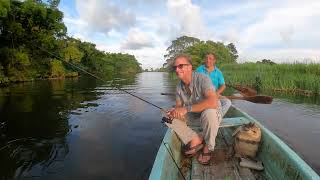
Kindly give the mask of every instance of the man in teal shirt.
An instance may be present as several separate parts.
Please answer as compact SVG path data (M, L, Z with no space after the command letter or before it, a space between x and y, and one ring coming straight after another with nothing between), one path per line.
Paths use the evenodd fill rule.
M216 62L216 59L214 54L213 53L209 53L206 55L205 64L200 66L196 69L196 72L204 74L209 76L212 82L212 83L216 89L216 93L220 96L221 110L223 116L226 112L227 112L231 105L231 101L228 99L220 95L226 88L226 87L223 75L221 71L215 66Z

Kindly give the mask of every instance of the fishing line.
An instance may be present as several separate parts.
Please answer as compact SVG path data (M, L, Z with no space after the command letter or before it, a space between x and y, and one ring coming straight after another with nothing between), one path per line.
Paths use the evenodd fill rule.
M166 148L175 165L178 169L179 171L179 172L183 178L185 180L186 180L186 179L181 170L181 167L180 169L173 156L173 155L172 151L168 143L166 143L162 141L162 142ZM165 145L167 144L169 147L169 148Z
M89 72L82 68L75 65L74 64L67 61L66 61L60 57L50 52L45 49L38 46L32 45L33 46L53 56L61 61L66 63L71 66L81 71L86 73L95 78L102 81L102 82L106 82L107 81ZM166 114L166 113L165 109L161 108L161 107L142 98L127 91L116 86L112 86L118 89L120 91L122 91L134 97L151 105L159 109L162 113ZM173 156L172 151L170 151L166 145L168 143L162 142L169 154L173 161L175 165L178 169L180 173L184 180L186 180L186 179ZM172 119L166 117L162 117L162 122L166 122L171 123Z
M53 56L58 59L79 70L86 73L87 74L97 79L103 81L101 82L105 82L107 81L103 79L98 76L95 75L89 72L82 68L77 66L72 63L69 62L54 54L48 51L47 50L35 45L31 45ZM157 105L142 98L127 91L116 86L112 86L118 89L120 91L122 91L134 97L151 105L159 109L163 112L166 112L165 109L164 109Z

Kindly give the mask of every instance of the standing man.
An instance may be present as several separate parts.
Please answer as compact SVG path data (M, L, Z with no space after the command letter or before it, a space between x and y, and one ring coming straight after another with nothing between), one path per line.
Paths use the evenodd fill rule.
M186 146L184 151L185 155L190 156L195 155L198 151L202 149L201 153L198 157L199 164L210 164L211 154L215 146L215 141L220 123L222 118L220 111L217 110L218 106L218 97L212 84L210 79L206 76L192 71L191 57L187 55L180 55L175 58L174 67L177 76L180 80L176 88L176 107L168 111L168 116L174 119L171 124L165 123L176 132L179 137ZM202 136L198 134L189 127L188 128L187 123L199 123L203 130L203 134Z
M204 74L209 76L215 88L217 89L216 92L218 95L220 100L221 106L220 111L221 109L222 116L224 116L230 107L231 105L231 101L225 97L223 96L221 96L221 94L226 88L226 87L223 75L221 71L216 67L216 58L214 54L212 53L208 53L206 56L205 61L205 65L203 65L199 66L196 70L196 72Z

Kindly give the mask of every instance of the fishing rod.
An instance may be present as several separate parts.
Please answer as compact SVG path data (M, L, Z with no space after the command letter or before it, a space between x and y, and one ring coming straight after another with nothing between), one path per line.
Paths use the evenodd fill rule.
M54 54L41 47L40 47L33 45L32 46L36 47L45 52L64 62L73 67L97 79L103 81L101 82L106 82L106 80L102 79L102 78L91 73L82 68L77 66L72 63L69 62ZM138 96L127 91L116 86L113 87L117 88L120 91L122 91L134 97L151 105L159 109L163 112L166 112L164 108L161 107Z
M86 73L95 78L102 81L102 82L106 82L107 81L89 72L82 68L75 65L74 64L67 61L66 61L60 57L50 52L45 49L38 46L32 45L37 48L38 48L43 51L66 63L75 68ZM162 112L166 114L166 110L163 108L138 96L127 91L118 87L114 86L115 87L120 91L122 91L134 97L151 105L154 107L158 108ZM186 179L173 156L172 150L171 152L166 145L168 143L166 143L162 141L161 142L165 147L173 161L175 165L179 171L184 180L186 180ZM164 123L166 122L167 123L171 124L173 119L168 117L164 116L161 122Z

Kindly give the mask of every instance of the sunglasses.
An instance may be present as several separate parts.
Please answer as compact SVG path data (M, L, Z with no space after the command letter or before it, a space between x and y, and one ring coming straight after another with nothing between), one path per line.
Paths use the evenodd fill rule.
M174 71L175 70L178 69L176 68L181 69L185 66L191 65L189 64L180 64L172 67Z

